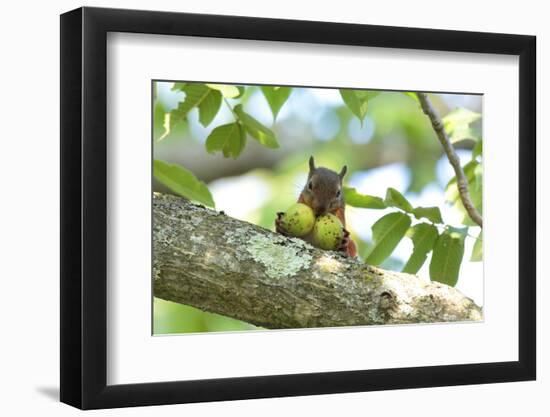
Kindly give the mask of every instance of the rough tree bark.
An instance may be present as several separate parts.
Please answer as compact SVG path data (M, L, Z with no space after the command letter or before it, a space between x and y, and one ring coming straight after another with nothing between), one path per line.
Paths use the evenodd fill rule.
M343 256L338 253L316 249L301 240L283 236L177 197L155 193L153 200L153 276L155 297L193 306L203 310L228 316L268 328L291 328L461 321L477 321L482 319L482 309L455 289L439 283L425 281L413 275L386 271Z

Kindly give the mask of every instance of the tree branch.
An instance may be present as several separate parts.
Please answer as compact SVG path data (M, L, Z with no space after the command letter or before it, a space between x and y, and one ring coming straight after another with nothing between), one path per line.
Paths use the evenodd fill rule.
M457 181L457 186L461 200L467 212L472 220L482 228L482 218L472 202L468 187L468 182L461 165L460 160L454 149L452 144L446 132L442 121L439 115L431 103L426 93L416 93L423 111L428 117L437 136L446 154L448 159L454 170Z
M193 306L203 310L228 316L268 328L291 328L460 321L476 321L482 318L481 309L457 290L440 283L424 281L413 275L392 272L369 266L357 260L344 257L338 253L315 249L300 239L288 238L251 224L243 222L177 197L155 193L153 199L153 275L154 295L159 298Z

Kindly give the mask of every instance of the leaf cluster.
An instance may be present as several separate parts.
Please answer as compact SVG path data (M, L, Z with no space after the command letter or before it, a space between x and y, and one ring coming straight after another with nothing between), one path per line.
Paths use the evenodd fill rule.
M413 250L402 271L407 273L416 274L426 261L430 252L432 253L429 269L431 279L453 286L457 283L464 252L464 242L468 232L468 227L455 228L444 224L440 209L436 207L415 207L396 189L388 188L384 199L374 196L359 193L353 188L344 188L345 203L353 207L375 209L398 209L383 216L372 225L372 233L374 244L365 260L370 265L379 265L388 259L403 238L407 237L413 242ZM474 246L471 261L482 260L481 234ZM421 221L413 225L413 220Z

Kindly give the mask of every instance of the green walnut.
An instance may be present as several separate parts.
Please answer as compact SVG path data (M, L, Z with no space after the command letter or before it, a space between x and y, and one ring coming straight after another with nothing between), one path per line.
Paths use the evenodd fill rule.
M309 233L313 228L315 221L315 215L310 207L301 203L296 203L285 212L281 220L282 226L286 231L289 234L296 237L300 237Z
M341 221L334 214L327 214L318 217L313 229L312 242L314 246L327 250L335 250L340 244L344 236L344 230Z

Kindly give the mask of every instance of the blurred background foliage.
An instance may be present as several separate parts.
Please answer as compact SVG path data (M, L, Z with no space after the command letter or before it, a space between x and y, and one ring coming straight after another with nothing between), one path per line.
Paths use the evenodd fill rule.
M229 215L273 230L275 215L295 202L306 181L309 155L315 156L316 165L338 170L344 165L349 166L345 184L357 193L385 198L384 208L373 210L349 206L346 210L347 228L358 245L360 257L366 259L373 249L373 225L383 216L394 212L399 205L390 203L403 197L413 207L436 207L442 221L417 222L409 211L414 224L430 225L449 240L440 239L440 249L456 241L456 287L483 306L482 245L480 229L466 216L453 181L454 174L428 119L421 109L414 93L370 90L344 90L321 88L296 88L261 86L240 86L168 82L153 82L153 130L155 169L154 191L179 194L224 211ZM482 160L481 121L482 99L480 95L450 94L430 94L431 101L440 114L467 175L473 200L478 210L482 209ZM154 334L163 334L256 329L250 324L154 298ZM390 270L416 272L410 255L416 250L420 233L430 234L427 226L412 227L379 266ZM430 252L416 274L430 280Z

